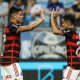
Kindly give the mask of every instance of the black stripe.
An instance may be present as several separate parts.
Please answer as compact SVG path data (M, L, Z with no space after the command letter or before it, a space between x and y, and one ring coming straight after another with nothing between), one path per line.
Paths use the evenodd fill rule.
M16 40L14 41L16 44L20 44L20 40Z
M17 57L18 58L19 58L19 54L14 53L13 56Z
M73 57L72 62L80 62L79 59L80 58L74 58Z
M78 43L76 42L80 40L78 39L74 39L76 40L72 39L71 42L76 43Z
M8 53L3 53L3 56L12 56L12 53L10 52L6 52Z
M10 64L14 62L17 62L20 61L15 58L11 59L13 58L4 58L2 59L1 60L1 64Z
M79 47L76 47L72 46L72 49L75 50L76 53L76 49Z
M12 44L13 42L14 41L14 43L18 44L19 45L20 44L20 40L11 40L6 40L5 44L7 45L8 44Z
M12 44L13 40L6 40L5 44Z
M8 46L10 47L6 47L5 50L5 51L8 50L13 50L11 49L18 51L19 51L20 47L12 46Z
M6 33L6 36L9 36L7 37L12 36L16 36L20 37L20 34L12 33Z
M14 46L14 50L19 51L20 51L20 47L18 47Z
M8 57L12 56L12 53L11 52L6 52L8 53L4 53L3 56L10 56ZM19 56L19 54L13 53L13 56L18 58Z
M5 50L5 51L8 50L12 50L13 47L11 45L10 47L6 47Z
M75 69L79 69L80 71L80 64L74 64L72 65Z

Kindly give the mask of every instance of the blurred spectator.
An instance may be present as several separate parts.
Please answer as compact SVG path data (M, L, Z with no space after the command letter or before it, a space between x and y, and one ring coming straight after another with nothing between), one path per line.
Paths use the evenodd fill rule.
M47 12L49 15L54 8L54 10L58 9L58 13L61 14L63 13L64 9L64 4L60 2L58 1L60 0L50 0L48 1L47 10L48 8Z
M15 4L16 0L9 0L8 2L9 4L9 8L13 7Z
M3 0L8 3L9 3L9 8L13 7L16 1L17 0Z
M40 8L41 10L41 5L37 4L36 1L37 0L27 0L26 3L26 7L27 5L25 12L25 25L27 23L28 24L34 21L36 17L39 13Z
M8 19L8 14L9 8L9 4L3 0L0 0L0 52L2 50L3 42L2 36L4 27L4 25L7 25Z
M5 3L4 0L0 0L0 28L2 25L6 25L7 24L8 14L9 9L9 5L6 1Z
M31 15L30 12L33 5L37 3L36 2L35 0L26 0L26 4L25 15L25 22L24 23L25 25L30 23L31 22L35 20L35 16Z
M74 4L71 8L69 13L74 15L76 19L75 25L78 26L80 26L80 0L76 0L76 4Z
M16 0L16 2L14 6L18 8L21 8L23 11L25 8L25 6L23 0Z
M59 25L61 25L61 22L62 14L64 14L64 4L58 0L48 0L47 9L45 11L46 14L50 15L53 9L56 10L57 9L58 10L57 14L60 15L57 19ZM50 26L52 25L50 24L49 24Z

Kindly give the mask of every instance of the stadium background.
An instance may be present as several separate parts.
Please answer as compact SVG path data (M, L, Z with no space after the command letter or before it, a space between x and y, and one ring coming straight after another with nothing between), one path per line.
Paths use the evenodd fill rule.
M56 35L52 33L52 30L50 24L50 15L45 15L46 20L37 28L32 31L25 32L21 33L21 45L20 60L20 64L23 71L24 80L60 80L62 79L62 75L63 71L67 64L66 61L66 53L65 38L62 36ZM75 3L74 0L60 0L60 2L64 3L64 7L67 8L69 8ZM37 4L39 4L45 8L47 7L48 0L36 0L37 2ZM0 32L0 35L2 35L3 27ZM80 31L80 27L78 25L78 31ZM0 54L2 52L2 48L1 46L1 50ZM2 44L2 42L4 40L0 40ZM59 24L61 23L59 19ZM7 1L9 0L5 0ZM2 39L1 37L0 39ZM25 0L24 1L25 3Z

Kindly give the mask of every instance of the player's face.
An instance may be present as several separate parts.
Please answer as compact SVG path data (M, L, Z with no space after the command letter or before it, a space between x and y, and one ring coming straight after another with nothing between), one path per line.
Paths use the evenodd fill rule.
M69 22L67 20L63 20L62 18L62 25L66 30L69 26Z
M22 23L23 21L23 11L19 11L16 15L16 20L18 23Z

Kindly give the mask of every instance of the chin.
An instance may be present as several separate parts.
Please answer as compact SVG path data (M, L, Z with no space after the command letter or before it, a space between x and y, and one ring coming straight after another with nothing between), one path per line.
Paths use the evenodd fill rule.
M63 28L67 29L68 27L67 26L63 26Z
M24 22L22 21L18 22L20 23Z
M22 20L21 23L23 22Z

